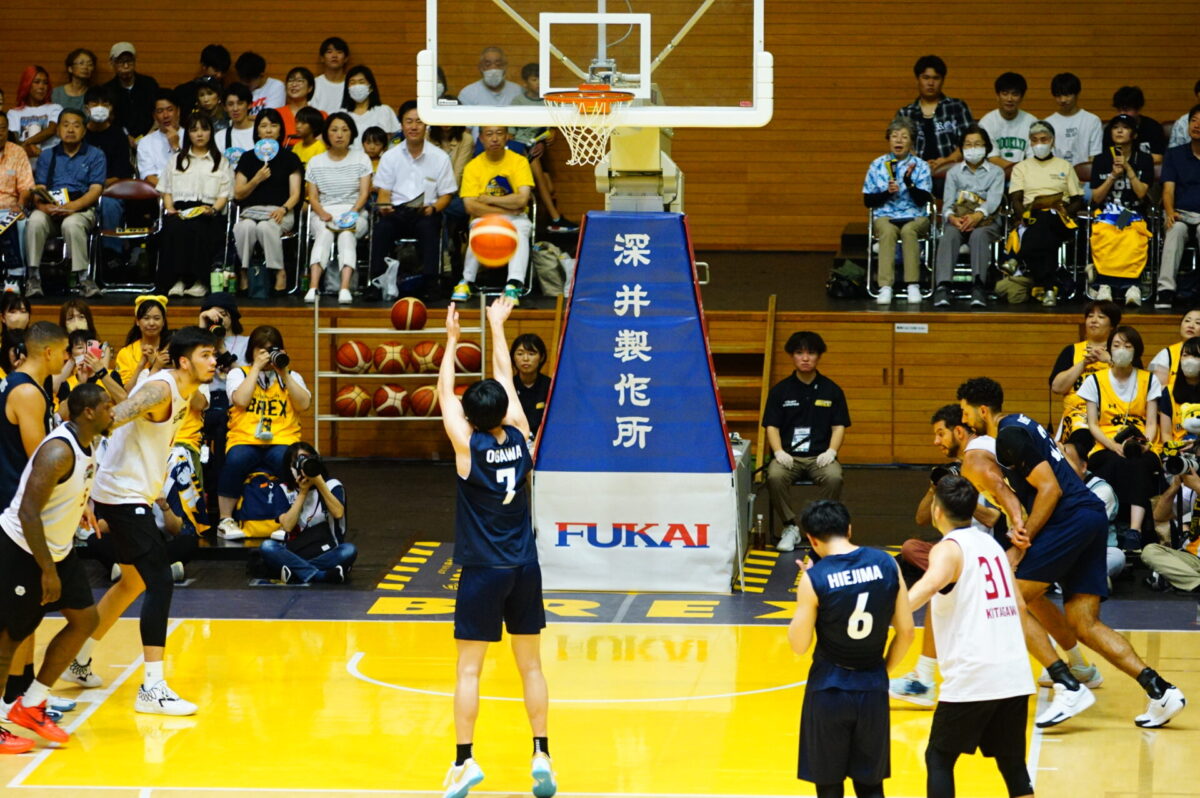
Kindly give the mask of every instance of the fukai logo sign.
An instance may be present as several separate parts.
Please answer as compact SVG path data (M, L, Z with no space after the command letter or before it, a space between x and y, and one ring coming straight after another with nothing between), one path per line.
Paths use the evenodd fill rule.
M557 540L555 547L570 547L583 545L598 548L675 548L708 549L709 524L659 523L613 523L610 527L588 522L556 522Z

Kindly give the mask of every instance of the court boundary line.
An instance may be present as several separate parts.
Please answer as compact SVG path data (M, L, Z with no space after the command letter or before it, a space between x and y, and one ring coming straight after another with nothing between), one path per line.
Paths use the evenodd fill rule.
M66 785L17 785L21 788L39 789L118 791L136 791L145 796L157 791L170 792L180 792L265 793L367 795L403 795L438 796L442 790L368 789L338 788L222 787L172 786L91 785L70 784ZM661 793L631 792L571 792L563 794L583 798L797 798L796 793L749 795L742 793ZM514 794L514 790L483 790L471 789L472 795L510 796ZM891 798L920 798L917 796L895 796Z
M1027 762L1027 769L1030 779L1031 786L1036 789L1036 785L1039 773L1041 752L1044 739L1043 730L1036 725L1036 719L1049 704L1050 688L1038 688L1035 682L1035 705L1030 746Z

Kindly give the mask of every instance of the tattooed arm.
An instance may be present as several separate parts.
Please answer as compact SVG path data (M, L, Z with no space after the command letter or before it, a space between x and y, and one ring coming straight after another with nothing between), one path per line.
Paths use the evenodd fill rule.
M147 417L171 403L171 389L166 383L160 380L153 380L145 383L131 394L128 398L117 405L113 411L113 429L140 417Z

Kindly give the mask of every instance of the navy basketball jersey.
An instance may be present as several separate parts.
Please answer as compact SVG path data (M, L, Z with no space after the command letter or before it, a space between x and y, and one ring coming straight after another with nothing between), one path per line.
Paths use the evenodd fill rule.
M21 436L19 426L10 422L7 416L7 405L8 397L15 388L23 384L30 384L36 386L45 394L46 390L27 374L16 371L0 380L0 507L7 507L16 493L21 476L28 459ZM49 434L52 426L53 409L49 396L45 396L46 408L44 415L44 434Z
M899 589L899 572L894 559L880 550L861 547L852 552L824 557L807 572L818 599L816 630L817 641L807 690L816 690L834 687L845 689L887 689L885 656L889 625L894 613L896 597Z
M1104 513L1103 504L1086 486L1059 451L1047 432L1039 423L1021 414L1003 416L998 422L997 441L997 461L1002 466L1015 494L1027 512L1031 511L1037 492L1026 479L1033 469L1043 461L1050 464L1062 493L1047 524L1069 520L1074 512L1084 508Z
M462 566L513 567L537 562L526 481L532 469L532 458L523 434L516 427L504 426L505 442L499 443L491 433L475 431L470 438L471 469L467 477L458 480L454 561Z

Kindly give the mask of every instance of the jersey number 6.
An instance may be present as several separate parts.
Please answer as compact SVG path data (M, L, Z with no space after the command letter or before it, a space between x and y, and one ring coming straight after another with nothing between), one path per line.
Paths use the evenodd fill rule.
M872 614L866 611L866 607L869 597L869 593L864 591L858 594L855 608L849 616L847 627L847 636L854 640L860 640L869 636L873 628L874 620Z

